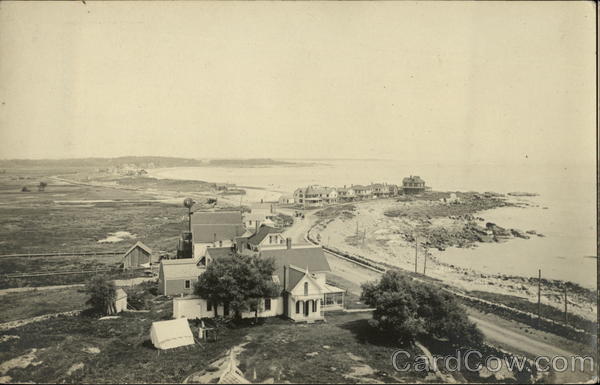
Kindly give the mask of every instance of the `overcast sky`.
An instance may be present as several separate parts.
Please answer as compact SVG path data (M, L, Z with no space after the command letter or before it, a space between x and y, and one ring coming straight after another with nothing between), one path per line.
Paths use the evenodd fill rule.
M593 2L330 2L326 3L90 2L0 2L0 158L50 158L137 155L181 156L185 157L360 158L400 159L409 162L446 162L462 164L516 162L595 163L595 11Z

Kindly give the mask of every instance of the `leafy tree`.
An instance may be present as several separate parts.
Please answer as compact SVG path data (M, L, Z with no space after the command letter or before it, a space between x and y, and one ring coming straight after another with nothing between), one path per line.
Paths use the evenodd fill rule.
M109 280L105 275L98 275L93 277L86 283L85 292L91 296L86 303L92 307L97 313L107 315L114 314L116 311L115 307L116 293L116 289L113 281Z
M41 192L45 191L45 189L47 186L47 182L41 181L38 186L38 191Z
M389 271L384 274L379 282L364 283L361 299L367 304L375 308L371 325L403 344L411 343L420 336L431 336L447 339L451 344L474 347L481 345L483 338L481 333L474 324L469 321L463 307L458 303L453 295L429 284L417 282L395 271Z
M21 192L28 192L30 191L28 187L27 186L23 186L21 190Z
M215 316L217 316L217 305L229 306L236 318L241 318L241 312L254 311L256 318L261 309L262 299L279 295L280 288L272 279L275 269L274 259L268 258L260 258L256 256L236 256L231 258L225 258L212 261L207 267L205 273L200 276L195 287L195 293L210 302L214 309Z

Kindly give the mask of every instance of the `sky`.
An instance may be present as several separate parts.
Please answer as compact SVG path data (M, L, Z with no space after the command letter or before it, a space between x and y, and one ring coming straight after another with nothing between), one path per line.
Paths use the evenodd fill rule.
M0 158L58 158L160 155L199 158L370 158L461 164L510 163L596 164L595 91L595 10L593 2L297 2L86 2L0 2Z

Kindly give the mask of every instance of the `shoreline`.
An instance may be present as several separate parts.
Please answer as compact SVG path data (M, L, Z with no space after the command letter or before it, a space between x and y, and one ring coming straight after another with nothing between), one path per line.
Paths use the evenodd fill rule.
M402 223L390 224L392 218L382 215L386 207L395 203L387 201L360 202L356 204L358 213L352 214L352 210L344 209L333 211L318 218L312 231L321 244L355 255L362 256L368 260L387 266L401 268L408 271L415 271L415 254L414 243L407 241L412 235L406 233L406 227ZM450 285L466 291L482 291L519 297L532 302L537 302L537 277L506 274L499 272L484 272L468 267L442 261L427 248L419 247L417 270L421 275L426 263L426 275ZM590 320L596 321L597 308L593 290L576 282L564 279L549 279L542 277L542 303L558 309L564 309L563 288L565 284L569 289L569 312ZM436 226L452 226L456 220L449 221L447 217L435 217L430 220ZM476 249L481 242L474 241L458 249L464 252ZM508 239L500 242L508 244L517 240ZM359 222L359 236L356 238L356 226ZM420 244L427 242L421 239ZM407 220L402 217L399 221ZM529 240L517 239L524 242Z

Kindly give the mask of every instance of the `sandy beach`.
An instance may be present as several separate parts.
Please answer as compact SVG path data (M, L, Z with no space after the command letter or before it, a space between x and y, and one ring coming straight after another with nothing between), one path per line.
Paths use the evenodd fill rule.
M464 235L464 226L473 221L485 224L484 218L478 217L477 212L460 216L431 216L420 219L405 216L391 217L384 214L391 209L403 208L414 213L425 210L430 211L441 203L425 201L402 202L400 205L392 199L356 203L321 217L313 229L313 234L322 244L390 266L394 266L411 271L415 271L415 244L414 239L415 229L419 228L420 237L417 264L417 271L422 274L425 267L426 275L440 280L465 291L483 291L516 296L527 299L532 302L537 302L537 280L529 277L503 274L491 271L479 271L471 268L440 261L439 255L445 252L426 246L434 235L441 231L451 234L450 241L462 243L461 251L467 252L474 248L487 246L478 241L468 241L459 235ZM591 291L575 285L576 289L569 293L569 312L590 320L596 320L597 308L595 302L591 297ZM552 306L558 309L564 309L563 289L560 282L553 280L542 280L542 303ZM500 241L505 242L531 241L513 236ZM497 225L509 228L510 223L498 223Z

